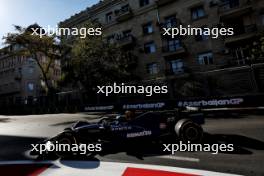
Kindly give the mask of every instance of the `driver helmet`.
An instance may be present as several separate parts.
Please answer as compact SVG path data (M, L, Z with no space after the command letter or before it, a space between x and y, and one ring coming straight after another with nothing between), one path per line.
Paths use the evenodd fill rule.
M135 115L134 111L129 110L125 112L125 117L127 121L129 121L133 119L134 119Z

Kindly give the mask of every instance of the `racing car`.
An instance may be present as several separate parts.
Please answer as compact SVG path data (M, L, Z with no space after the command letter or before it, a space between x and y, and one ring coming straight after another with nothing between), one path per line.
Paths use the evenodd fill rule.
M201 126L204 122L203 114L201 112L194 110L187 110L183 111L179 110L165 110L163 111L155 111L139 112L128 115L129 114L122 115L118 115L114 117L109 116L103 117L97 122L92 123L85 121L78 121L69 128L67 128L62 132L54 137L48 139L43 142L45 145L56 144L54 143L61 144L77 145L84 144L100 144L102 150L85 153L88 156L93 156L104 152L110 146L120 146L124 144L131 144L155 141L160 141L168 139L173 139L172 143L179 141L197 143L201 142L203 137L203 130ZM78 155L78 153L56 151L52 153L61 158ZM44 152L45 156L51 152ZM33 155L40 155L37 153L30 153Z

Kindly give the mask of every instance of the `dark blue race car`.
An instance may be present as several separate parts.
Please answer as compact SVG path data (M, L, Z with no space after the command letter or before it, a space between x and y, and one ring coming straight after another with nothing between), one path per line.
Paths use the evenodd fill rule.
M142 144L147 142L160 141L170 139L172 143L179 141L197 143L201 142L203 135L203 131L201 126L204 122L203 114L196 110L187 110L183 111L177 110L168 110L166 111L158 111L138 112L133 114L133 117L128 118L124 115L118 115L114 117L102 117L97 123L91 123L84 121L80 121L73 124L70 128L66 128L63 132L52 138L45 141L46 144L60 144L77 145L84 144L89 145L93 144L95 149L86 153L86 155L91 155L103 153L119 146L131 146L131 144ZM78 155L78 152L68 152L56 151L52 153L60 157L66 157L76 155Z

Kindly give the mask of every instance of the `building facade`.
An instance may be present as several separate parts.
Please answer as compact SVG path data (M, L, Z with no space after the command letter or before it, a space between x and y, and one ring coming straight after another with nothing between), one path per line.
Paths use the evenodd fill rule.
M103 34L105 39L109 42L114 42L125 48L131 49L138 58L138 67L134 69L136 73L146 80L157 79L173 79L186 76L189 72L196 73L205 73L232 67L248 65L248 60L250 60L250 50L249 46L258 38L258 34L264 29L264 0L104 0L96 4L60 23L60 27L76 27L88 20L99 22L103 27ZM185 36L174 38L163 36L163 28L179 27L179 25L203 28L204 27L212 28L217 27L232 27L234 30L234 35L230 36L220 36L215 39L207 35ZM248 70L245 77L252 75ZM224 78L228 78L228 73ZM240 78L241 74L236 76ZM235 76L232 80L236 80Z
M5 48L5 52L1 52L0 57L0 105L20 105L33 104L38 101L39 101L41 96L45 96L45 85L42 80L42 74L40 69L38 65L35 60L29 57L21 56L15 56L9 55L10 51L19 50L19 46L15 45L16 46L10 46ZM55 61L57 62L51 68L52 76L51 81L55 83L56 81L60 79L60 65L59 61ZM46 56L38 55L41 64L45 64L48 60L44 57Z

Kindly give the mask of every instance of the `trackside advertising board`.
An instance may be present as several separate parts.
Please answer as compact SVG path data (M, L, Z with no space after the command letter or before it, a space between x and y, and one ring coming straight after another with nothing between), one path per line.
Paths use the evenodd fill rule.
M242 107L240 108L247 107L256 107L263 106L264 104L263 100L264 98L264 94L259 94L261 95L252 95L221 97L207 97L203 98L199 97L195 98L189 98L178 100L168 100L154 101L138 102L134 103L124 102L118 104L98 105L88 105L84 107L84 111L90 112L97 111L101 112L99 111L130 110L158 110L189 107L210 108L223 108Z

